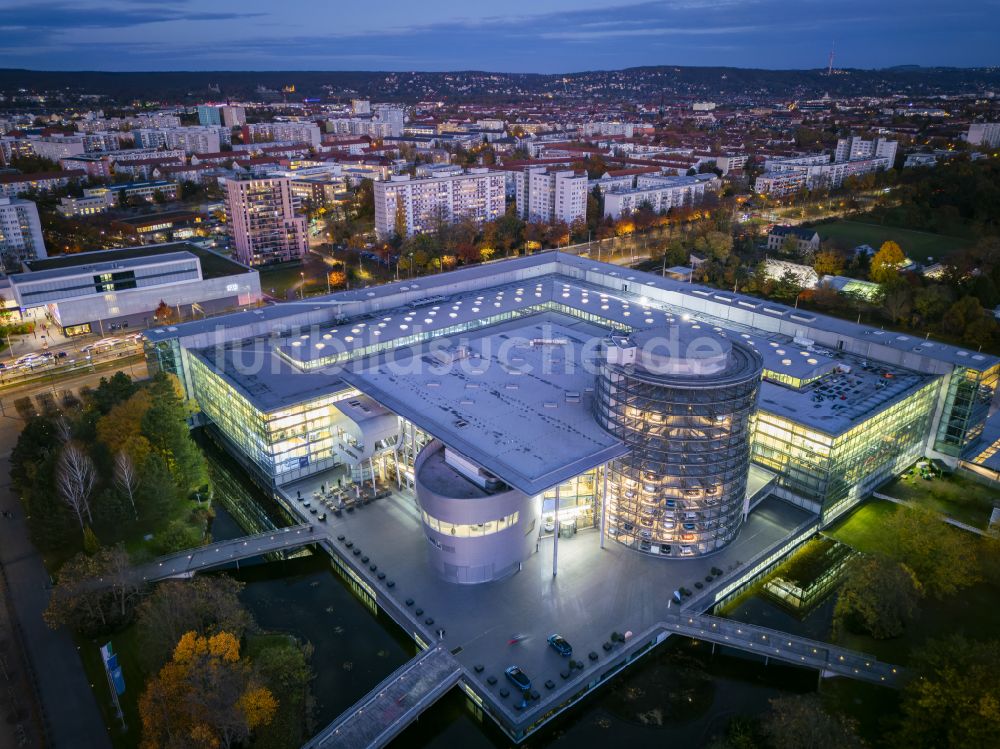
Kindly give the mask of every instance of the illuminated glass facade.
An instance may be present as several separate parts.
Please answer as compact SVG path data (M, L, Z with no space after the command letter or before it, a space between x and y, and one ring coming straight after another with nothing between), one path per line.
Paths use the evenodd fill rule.
M357 390L350 388L305 402L267 412L259 411L223 377L219 375L197 356L188 356L193 394L202 410L230 441L234 444L268 476L280 483L326 468L332 467L337 463L335 443L344 439L333 424L341 416L333 404L359 395Z
M566 481L558 486L558 521L563 522L573 522L580 529L597 526L598 469L593 469ZM542 516L544 525L542 535L549 535L555 530L557 488L553 487L543 493Z
M921 457L935 407L938 384L936 380L924 385L907 396L839 435L831 435L761 409L756 415L751 454L755 462L779 474L778 489L815 503L821 507L823 523L828 522L858 502L880 483L908 466Z
M759 355L743 344L731 343L722 370L703 374L654 374L639 365L610 363L606 358L597 377L596 406L597 422L629 446L630 453L607 464L606 531L609 537L641 552L670 556L695 556L714 552L734 539L745 518L745 493L749 467L751 416L756 406L763 365Z
M946 455L959 456L965 448L976 440L982 432L997 385L1000 374L1000 364L983 371L957 366L950 376L943 415L939 424L935 448Z

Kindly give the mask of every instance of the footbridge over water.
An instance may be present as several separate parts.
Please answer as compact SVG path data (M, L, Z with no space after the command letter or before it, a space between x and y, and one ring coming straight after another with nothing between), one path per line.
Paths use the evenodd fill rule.
M302 749L377 749L386 745L448 691L459 682L463 668L444 646L439 645L423 652L403 665L304 745Z
M133 568L128 573L137 582L154 582L168 578L187 577L216 567L273 552L290 549L319 542L324 534L314 532L312 524L304 523L297 525L230 540L221 541L167 555Z
M867 654L804 638L780 631L713 616L681 613L667 615L662 623L669 631L697 639L735 648L792 664L818 669L824 675L841 676L898 688L907 675L902 667L882 662Z

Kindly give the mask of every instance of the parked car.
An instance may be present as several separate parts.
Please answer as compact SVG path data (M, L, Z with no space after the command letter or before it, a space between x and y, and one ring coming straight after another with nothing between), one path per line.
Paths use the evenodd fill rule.
M548 644L557 652L562 656L567 657L572 656L572 647L564 637L559 634L552 634L547 639Z
M324 523L327 519L327 514L325 512L318 514L318 520Z
M527 691L531 689L531 681L523 671L518 666L514 665L509 667L505 670L505 674L509 681L517 687L522 692Z

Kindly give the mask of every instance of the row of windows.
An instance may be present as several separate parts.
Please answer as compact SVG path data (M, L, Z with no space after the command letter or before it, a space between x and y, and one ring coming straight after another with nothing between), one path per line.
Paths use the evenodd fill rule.
M516 511L499 519L476 524L455 524L446 522L433 517L422 511L423 522L431 529L437 532L459 538L481 537L494 534L512 527L517 523L520 513Z

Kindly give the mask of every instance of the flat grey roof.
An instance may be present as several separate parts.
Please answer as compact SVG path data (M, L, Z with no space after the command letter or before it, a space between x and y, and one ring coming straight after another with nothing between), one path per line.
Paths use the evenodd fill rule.
M484 297L495 290L491 281L504 274L546 274L560 282L576 286L586 285L589 274L597 274L613 286L594 284L589 287L607 293L622 285L643 285L676 293L692 299L691 313L703 319L713 319L730 329L738 329L741 325L724 319L725 315L696 311L708 301L720 305L718 312L723 313L728 308L808 327L892 348L901 352L982 371L1000 363L1000 357L910 335L888 331L804 310L799 310L780 303L747 295L684 282L560 252L547 252L473 266L434 276L341 292L296 303L282 304L276 316L294 316L310 308L329 307L331 320L337 317L340 309L350 312L363 306L376 309L386 302L404 295L425 297L450 296L455 288L475 286ZM178 326L177 336L187 336L205 328L203 320ZM210 329L229 324L240 324L238 320L220 316L210 321ZM640 296L633 292L622 292L621 296L635 305ZM525 279L524 285L534 285L535 279Z
M447 365L436 364L427 345L414 346L396 354L390 360L383 356L371 357L344 371L344 380L521 491L531 496L627 452L622 443L599 427L592 413L595 375L581 364L587 342L607 332L596 325L555 313L544 313L494 327L463 339L469 356ZM567 345L530 343L541 339L567 341Z
M264 338L222 347L215 347L188 351L193 356L226 379L244 397L259 410L266 412L288 407L348 389L348 385L340 378L322 371L302 372L275 354L269 341Z
M837 371L796 391L767 381L762 383L758 409L789 418L813 429L836 436L891 405L903 399L935 378L877 362L869 362L866 369L853 359L849 363L852 369L848 372Z

